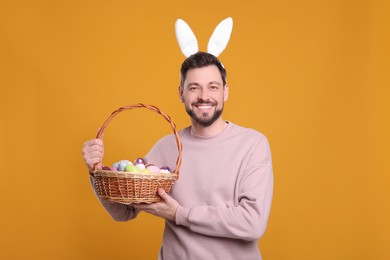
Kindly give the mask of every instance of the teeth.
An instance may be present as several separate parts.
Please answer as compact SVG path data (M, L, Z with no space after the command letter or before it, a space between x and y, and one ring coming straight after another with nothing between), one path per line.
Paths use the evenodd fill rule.
M212 107L213 106L207 105L208 106L205 105L203 106L198 106L199 109L208 109Z

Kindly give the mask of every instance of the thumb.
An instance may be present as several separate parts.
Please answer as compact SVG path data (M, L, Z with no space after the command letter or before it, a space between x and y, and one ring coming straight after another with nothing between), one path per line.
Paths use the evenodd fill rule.
M168 201L170 198L170 197L165 191L163 188L159 188L158 190L158 194L164 201Z

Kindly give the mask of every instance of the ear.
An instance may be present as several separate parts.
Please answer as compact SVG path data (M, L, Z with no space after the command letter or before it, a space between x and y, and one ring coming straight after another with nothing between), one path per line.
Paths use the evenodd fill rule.
M228 100L229 88L228 84L226 84L224 90L224 101L227 101Z
M180 86L179 85L178 91L179 97L181 102L184 103L183 92L183 88Z
M194 33L193 32L189 26L184 20L180 19L178 19L175 25L176 37L181 50L186 57L188 57L198 52L198 43Z
M233 25L233 21L231 17L229 17L220 22L216 28L215 29L211 37L210 38L207 49L207 52L217 57L221 54L226 47L229 41L232 30Z

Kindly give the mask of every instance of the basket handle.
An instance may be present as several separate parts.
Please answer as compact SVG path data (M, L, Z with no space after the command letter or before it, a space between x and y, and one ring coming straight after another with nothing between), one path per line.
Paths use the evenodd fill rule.
M177 178L179 178L179 170L181 165L182 145L181 141L180 141L178 133L176 129L176 126L172 121L169 115L166 114L156 107L156 106L144 104L142 103L137 103L139 104L128 105L120 108L116 110L108 117L99 130L96 137L101 139L103 135L105 129L116 115L126 110L130 110L140 108L145 108L150 110L161 115L166 121L170 123L172 129L175 136L176 141L178 150L178 157L176 161L176 167L173 173L178 174ZM97 171L97 164L95 164L94 167L93 171Z

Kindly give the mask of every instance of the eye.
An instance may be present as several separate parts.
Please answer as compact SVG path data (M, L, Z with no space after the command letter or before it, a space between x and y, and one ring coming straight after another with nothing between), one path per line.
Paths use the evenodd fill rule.
M211 84L210 89L215 90L219 89L218 88L218 86L216 85L212 85Z
M199 86L195 85L190 85L189 87L188 85L188 90L191 91L197 91L199 88Z

